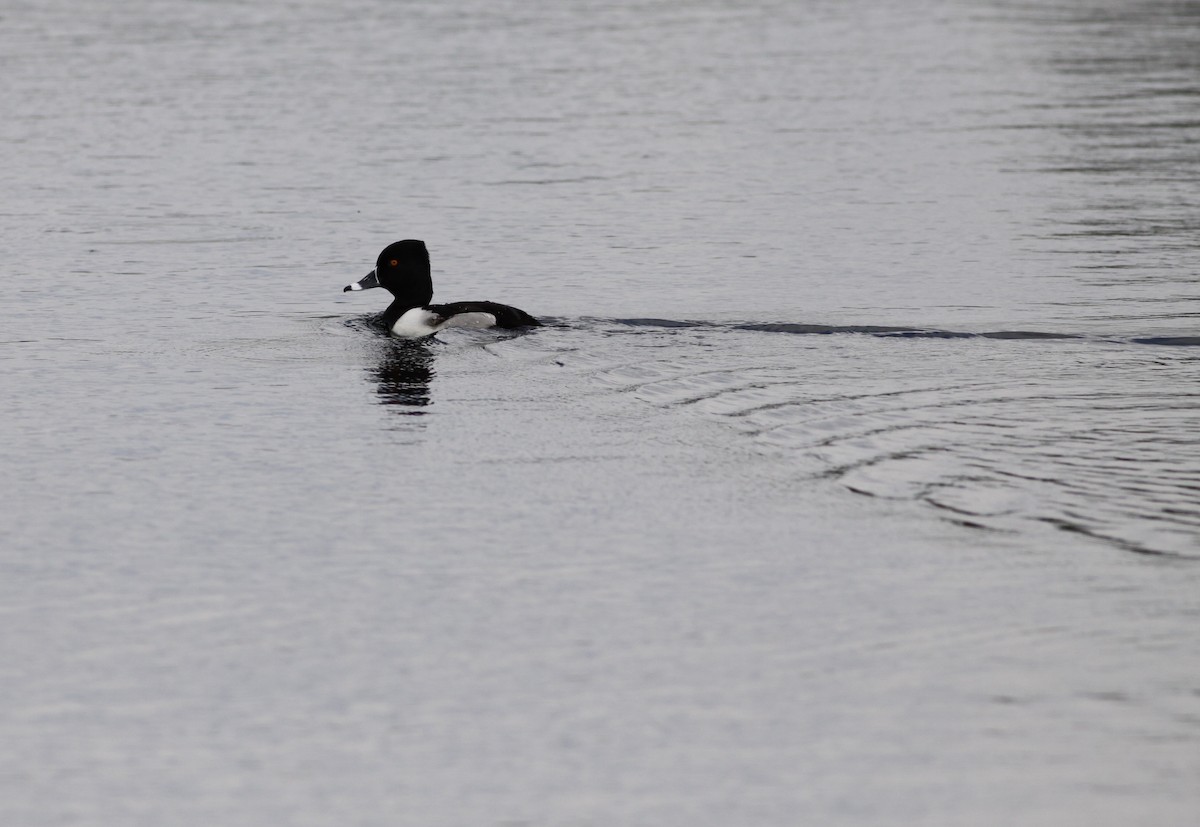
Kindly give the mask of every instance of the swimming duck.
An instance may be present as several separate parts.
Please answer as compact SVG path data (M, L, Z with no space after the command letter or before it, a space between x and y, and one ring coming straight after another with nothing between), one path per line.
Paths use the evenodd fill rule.
M386 247L378 256L375 268L358 282L346 286L343 292L382 287L395 298L379 319L393 334L407 338L418 338L428 336L445 327L512 328L541 325L538 320L518 308L487 301L472 301L443 304L429 304L433 294L428 251L423 240L400 240Z

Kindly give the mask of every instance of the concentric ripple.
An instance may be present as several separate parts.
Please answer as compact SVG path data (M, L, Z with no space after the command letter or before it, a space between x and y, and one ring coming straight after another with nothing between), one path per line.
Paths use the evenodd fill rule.
M608 358L586 357L576 366L594 371L600 383L656 405L689 409L736 427L763 448L797 463L809 475L834 481L865 496L924 502L944 518L972 527L1019 533L1058 528L1134 552L1200 558L1200 355L1192 348L1149 347L1138 342L1040 336L893 337L868 328L819 336L777 336L790 328L692 324L655 327L653 320L638 320L635 337L611 328L603 346Z

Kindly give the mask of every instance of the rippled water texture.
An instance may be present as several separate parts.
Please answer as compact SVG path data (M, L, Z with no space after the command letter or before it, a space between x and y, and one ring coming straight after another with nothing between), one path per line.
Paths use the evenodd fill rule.
M0 8L0 259L6 298L0 305L0 605L5 631L0 670L0 819L5 824L598 824L1191 824L1200 805L1200 659L1195 634L1200 598L1200 5L1162 0L517 3L513 2L37 2ZM424 238L432 254L436 301L507 301L547 322L529 333L451 331L424 342L395 341L368 324L385 295L340 292L397 238Z

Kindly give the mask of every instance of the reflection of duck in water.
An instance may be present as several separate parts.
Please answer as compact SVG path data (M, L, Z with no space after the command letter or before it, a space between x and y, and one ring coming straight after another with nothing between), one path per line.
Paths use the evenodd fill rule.
M395 335L407 338L418 338L430 335L447 326L516 328L541 325L536 319L515 307L484 301L462 302L435 305L429 304L433 294L428 253L423 240L403 240L391 244L380 253L376 266L368 275L356 283L346 286L343 291L357 291L381 286L395 297L379 321Z
M391 341L382 342L379 365L372 373L378 384L377 392L383 404L419 408L430 404L430 383L433 373L432 367L433 355L426 341ZM406 415L420 415L425 412L418 410L397 410L394 412Z

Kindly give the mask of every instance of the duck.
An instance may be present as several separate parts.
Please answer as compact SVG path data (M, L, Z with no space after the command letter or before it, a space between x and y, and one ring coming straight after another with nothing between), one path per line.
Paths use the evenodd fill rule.
M395 336L412 339L429 336L446 327L502 328L509 329L540 326L540 322L528 313L515 307L488 301L469 301L430 305L433 293L429 253L422 240L406 239L389 244L378 256L375 267L362 279L345 287L343 293L381 287L393 295L393 301L378 319Z

